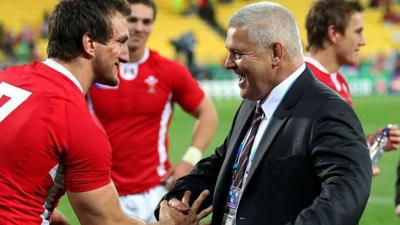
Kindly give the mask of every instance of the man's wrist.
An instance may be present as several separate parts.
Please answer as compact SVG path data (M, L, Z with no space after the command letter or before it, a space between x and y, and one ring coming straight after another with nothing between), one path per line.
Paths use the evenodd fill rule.
M191 164L192 165L198 164L196 163L201 160L203 155L201 150L199 148L192 146L190 146L185 153L182 158L182 160Z

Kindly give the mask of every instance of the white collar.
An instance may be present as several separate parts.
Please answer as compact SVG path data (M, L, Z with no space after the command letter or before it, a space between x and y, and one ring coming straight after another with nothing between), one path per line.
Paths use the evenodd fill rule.
M304 58L306 62L310 63L311 64L317 68L319 70L326 74L337 74L335 73L329 73L329 72L319 61L314 58L310 56L305 56Z
M271 90L271 91L268 95L266 100L262 103L262 107L263 111L267 117L271 117L274 112L284 97L286 93L291 86L294 82L303 72L306 68L306 66L304 62L300 67L295 70L295 71L279 84Z
M144 52L142 56L138 61L133 62L129 62L127 63L141 64L146 61L149 57L150 53L149 49L146 47L144 50Z
M81 91L83 93L84 93L83 89L81 85L75 76L67 69L61 64L52 59L47 59L42 63L62 74L72 81Z

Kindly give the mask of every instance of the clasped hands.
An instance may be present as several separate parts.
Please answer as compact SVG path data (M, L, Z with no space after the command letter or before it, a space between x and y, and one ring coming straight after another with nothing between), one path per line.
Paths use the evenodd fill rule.
M185 191L184 195L181 201L175 198L168 201L164 199L160 204L160 210L159 217L160 215L160 220L167 221L171 224L180 225L197 225L201 223L200 220L209 215L212 211L212 206L198 212L201 205L210 193L208 190L204 190L194 202L191 206L189 204L191 195L191 191ZM204 225L210 224L210 221L201 224Z

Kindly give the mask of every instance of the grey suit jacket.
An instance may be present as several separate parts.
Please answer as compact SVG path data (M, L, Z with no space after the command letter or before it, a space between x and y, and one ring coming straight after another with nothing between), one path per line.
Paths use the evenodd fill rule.
M278 225L300 224L309 225L352 225L357 224L363 212L369 196L371 181L371 164L362 128L358 119L351 107L335 93L316 79L307 68L290 88L274 114L265 132L257 149L254 159L238 209L236 221L238 225L255 225L259 224ZM213 155L200 161L189 175L178 180L176 186L165 196L166 200L175 197L180 199L185 190L192 190L192 200L200 194L202 190L209 189L213 195L202 206L213 204L212 224L217 225L221 224L224 209L231 180L231 170L237 148L248 128L251 118L254 113L255 102L244 100L235 116L232 127L223 144L217 149Z

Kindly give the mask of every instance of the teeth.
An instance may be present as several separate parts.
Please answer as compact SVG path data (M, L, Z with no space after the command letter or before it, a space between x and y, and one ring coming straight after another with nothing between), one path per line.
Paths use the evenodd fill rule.
M241 75L239 75L239 81L240 81L244 80L245 76Z

